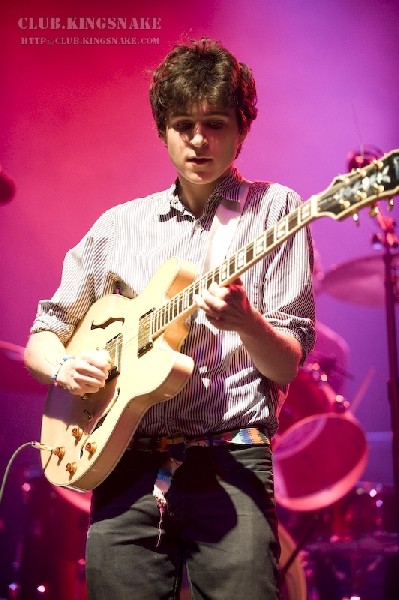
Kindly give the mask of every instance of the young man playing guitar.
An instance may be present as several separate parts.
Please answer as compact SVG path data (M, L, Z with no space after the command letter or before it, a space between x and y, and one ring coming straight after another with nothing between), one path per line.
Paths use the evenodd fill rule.
M79 453L89 452L87 478L94 483L90 526L87 544L87 579L89 600L140 600L177 598L183 563L187 568L193 599L220 600L270 600L278 598L278 536L273 483L271 440L278 426L278 414L289 385L314 343L314 302L312 284L312 246L308 227L300 228L294 235L284 236L276 227L272 251L259 259L257 245L247 245L244 255L240 250L301 204L298 194L276 183L245 181L233 165L257 113L255 83L250 69L214 40L204 39L176 46L154 72L149 98L158 131L178 175L171 188L106 210L76 247L66 254L60 286L51 300L41 300L24 356L29 370L41 381L52 386L55 402L49 429L69 401L76 412L84 401L91 401L88 423L95 421L94 436L112 429L112 444L104 445L102 455L91 441ZM138 403L144 406L123 443L125 417L111 420L125 397L127 413ZM101 347L90 336L114 326L119 327L118 352L111 352L111 342ZM55 448L49 461L67 471L73 484L80 456L62 466L64 449ZM86 317L103 296L123 302L123 311L115 311L111 302L108 314ZM137 313L136 335L129 338L125 330L133 312ZM194 276L200 278L211 269L205 285L195 283L173 297ZM83 426L74 430L75 447L87 433ZM98 476L99 465L106 464L108 452L118 457ZM112 389L109 404L100 401L107 389ZM95 418L96 400L103 403L101 415ZM87 334L82 335L81 320L87 325ZM172 256L182 260L165 264ZM122 451L114 451L119 441ZM212 271L220 261L223 267Z

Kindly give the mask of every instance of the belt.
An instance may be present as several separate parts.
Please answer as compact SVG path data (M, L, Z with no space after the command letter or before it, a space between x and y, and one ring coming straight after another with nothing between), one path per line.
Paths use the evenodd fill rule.
M208 433L197 436L179 435L157 437L155 436L134 436L127 449L154 452L162 452L173 451L173 448L179 449L194 446L210 447L228 444L251 445L270 445L270 438L266 429L262 427L246 427L218 433Z

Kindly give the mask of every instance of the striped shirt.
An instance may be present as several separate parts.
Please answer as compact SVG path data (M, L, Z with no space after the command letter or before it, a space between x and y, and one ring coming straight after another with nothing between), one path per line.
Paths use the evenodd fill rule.
M212 221L220 201L238 203L242 178L235 168L213 190L200 218L196 218L180 203L175 183L167 190L115 206L102 214L82 240L66 254L60 285L51 300L41 300L31 332L47 330L55 332L64 344L68 342L78 324L93 303L102 296L117 291L130 299L140 294L160 266L172 256L187 260L195 266L198 274L202 273ZM190 329L180 351L194 358L194 370L185 387L170 400L150 406L139 425L138 433L145 435L198 435L250 426L264 425L272 436L276 430L278 414L287 391L265 378L255 367L236 332L216 330L207 320L203 311L198 310L192 315ZM250 301L275 328L292 335L300 342L303 352L303 361L314 344L314 302L312 282L312 248L309 227L304 227L244 273L241 278ZM278 184L265 182L251 182L243 210L226 254L231 255L263 233L300 204L301 200L294 191Z

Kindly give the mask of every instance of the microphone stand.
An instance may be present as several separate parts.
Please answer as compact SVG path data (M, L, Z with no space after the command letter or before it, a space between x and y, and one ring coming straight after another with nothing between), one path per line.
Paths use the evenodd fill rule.
M381 233L375 236L384 249L383 259L384 261L384 274L386 317L388 350L389 370L389 377L387 385L388 389L388 398L390 406L391 416L393 462L393 475L395 491L395 525L396 533L399 533L399 388L398 361L396 333L395 305L398 299L397 277L394 271L393 254L392 250L399 246L399 241L395 234L395 221L383 215L379 209L377 216L378 223L381 229Z

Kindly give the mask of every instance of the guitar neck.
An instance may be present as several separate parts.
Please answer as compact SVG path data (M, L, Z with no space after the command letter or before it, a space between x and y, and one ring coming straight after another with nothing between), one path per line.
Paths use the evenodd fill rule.
M195 295L207 289L214 282L223 287L228 286L245 272L300 229L317 217L317 199L316 195L302 204L283 218L275 225L266 230L255 239L241 248L231 256L227 258L219 265L201 276L159 308L151 312L152 332L154 338L161 334L173 321L186 317L196 310Z
M399 150L394 150L366 167L335 178L331 185L321 193L313 196L285 216L255 239L224 260L221 264L200 277L161 306L143 317L146 321L143 328L150 333L150 337L154 339L164 332L172 322L186 317L196 310L195 295L207 289L214 281L220 286L228 286L250 268L303 227L321 216L328 216L339 221L352 214L356 221L358 210L365 206L374 205L374 212L377 212L376 200L386 197L391 198L399 189Z

